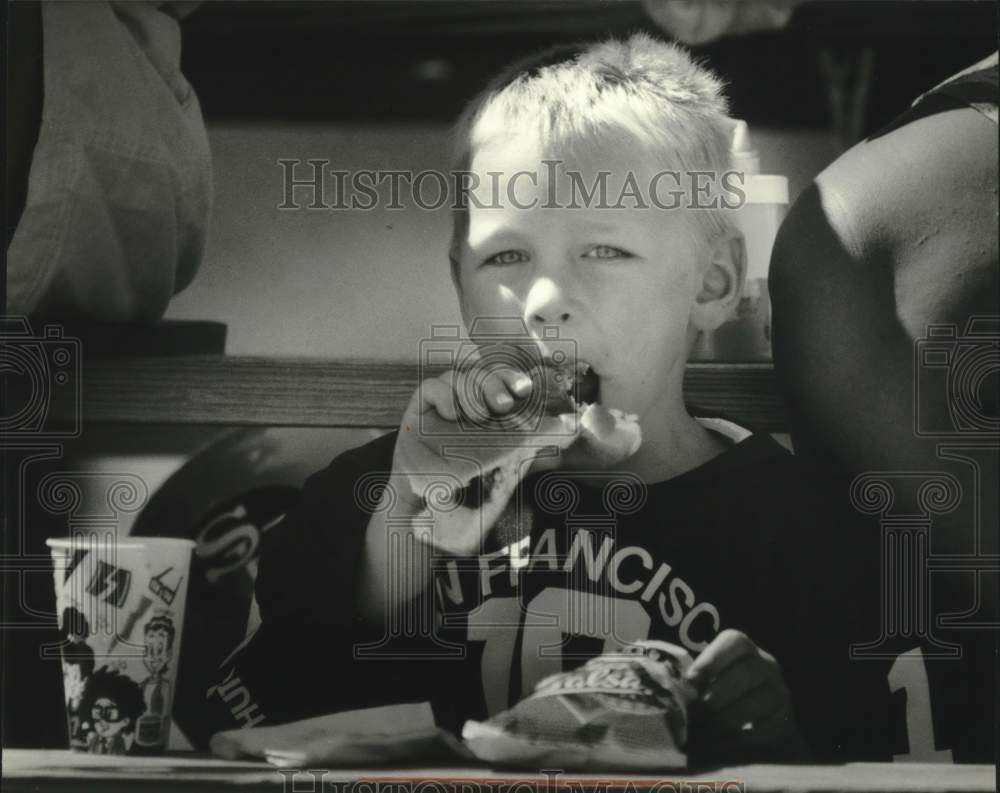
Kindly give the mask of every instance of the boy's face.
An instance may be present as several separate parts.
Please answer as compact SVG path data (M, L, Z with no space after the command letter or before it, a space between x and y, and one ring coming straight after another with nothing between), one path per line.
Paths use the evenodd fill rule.
M560 338L575 341L579 359L590 364L600 379L600 401L605 405L643 416L662 407L665 399L681 400L682 371L693 336L689 320L701 283L707 247L686 215L693 211L638 207L627 197L618 209L600 208L596 197L588 204L580 194L580 181L588 192L602 171L608 171L606 204L616 204L630 169L644 196L654 169L636 166L641 159L627 143L614 151L579 151L565 160L552 183L546 176L551 170L538 164L545 158L557 159L519 141L482 147L472 161L471 170L480 177L482 209L470 200L467 230L461 246L456 282L466 325L478 316L520 316L534 336L543 338L543 327L558 326ZM570 204L572 199L570 170L580 173L573 208L520 209L509 199L508 188L521 207L535 200L540 208L553 193L558 204ZM489 172L500 172L498 208L491 205ZM537 187L528 175L514 176L523 170L537 175Z

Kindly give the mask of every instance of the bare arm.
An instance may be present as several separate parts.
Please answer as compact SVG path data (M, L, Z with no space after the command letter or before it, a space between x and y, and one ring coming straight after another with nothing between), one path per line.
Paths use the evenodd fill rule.
M858 145L825 170L794 206L779 233L772 258L770 280L774 311L774 350L776 371L789 406L792 431L798 454L846 480L863 471L959 471L937 454L940 440L917 433L917 425L949 426L952 394L914 365L916 346L931 323L954 323L961 334L971 316L997 313L997 163L996 126L970 108L946 111L905 123L885 135ZM935 548L952 554L972 552L968 509L935 520ZM996 372L981 385L983 411L996 410ZM996 503L980 492L981 526L996 526ZM982 461L981 482L996 482L996 454ZM970 470L961 469L962 485L969 500L975 492Z
M506 508L516 487L527 473L557 462L554 444L564 448L574 441L557 416L542 416L537 435L496 431L465 438L458 428L456 399L481 398L495 415L506 414L514 408L515 398L526 397L533 385L518 372L498 370L488 376L480 390L456 384L456 372L425 380L414 394L401 423L394 453L392 474L379 509L374 511L367 527L359 580L358 599L365 620L384 625L398 616L422 616L430 626L430 585L434 555L474 556L482 552L492 529ZM424 432L429 424L435 424L442 434Z

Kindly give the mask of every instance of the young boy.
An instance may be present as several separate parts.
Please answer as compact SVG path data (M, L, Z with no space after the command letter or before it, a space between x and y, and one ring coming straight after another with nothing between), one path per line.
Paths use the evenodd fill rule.
M721 419L691 417L682 397L685 362L698 336L727 321L739 299L744 269L742 238L732 224L725 191L731 125L719 81L677 47L638 35L542 56L502 76L472 104L459 126L456 169L470 173L466 206L456 211L451 253L452 276L467 326L502 317L519 321L524 334L511 340L553 363L566 340L589 369L586 399L614 412L522 415L521 409L546 389L543 378L515 364L458 368L420 383L397 432L341 456L307 483L301 503L281 528L266 534L256 589L263 626L220 676L220 690L246 689L241 711L274 723L339 709L402 700L430 700L440 724L459 730L464 719L484 717L515 704L545 675L575 666L622 640L658 638L684 647L696 657L688 675L700 694L691 712L690 752L699 760L803 759L811 746L826 757L841 751L847 681L835 575L817 587L816 576L838 564L791 457L770 438ZM463 417L489 415L502 428L471 433Z

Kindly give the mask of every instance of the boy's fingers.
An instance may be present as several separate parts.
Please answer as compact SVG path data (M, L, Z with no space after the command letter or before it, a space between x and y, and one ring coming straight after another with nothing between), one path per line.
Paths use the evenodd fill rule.
M507 381L501 376L500 369L490 373L483 378L481 387L483 398L492 413L503 414L508 412L514 407L515 399L508 388Z
M450 379L455 401L461 411L468 417L484 418L488 413L488 407L485 403L482 388L483 381L488 375L484 376L483 372L479 370L456 370Z
M454 401L453 390L449 382L442 378L429 378L422 381L418 389L418 402L417 409L418 413L424 413L431 409L435 409L442 417L450 421L458 420Z
M498 368L495 373L501 378L512 395L517 399L522 399L528 396L531 392L533 384L531 378L527 373L504 367L505 368Z
M699 686L720 675L730 666L746 656L757 653L757 647L745 634L731 629L727 629L718 634L712 642L697 657L686 672L686 679Z

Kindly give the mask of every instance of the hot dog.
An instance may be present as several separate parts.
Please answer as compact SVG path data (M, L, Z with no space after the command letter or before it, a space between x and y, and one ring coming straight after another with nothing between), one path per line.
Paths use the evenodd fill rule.
M607 469L620 464L637 451L641 443L641 430L635 416L600 404L600 381L587 364L557 365L551 362L533 367L528 373L534 383L531 393L519 401L507 414L470 416L463 413L459 422L448 422L432 410L422 417L420 430L423 442L444 452L475 462L479 471L471 471L456 497L463 506L476 509L492 498L496 480L515 481L524 475L523 465L537 453L550 468L568 464L575 468ZM557 464L552 461L556 449L561 456Z

